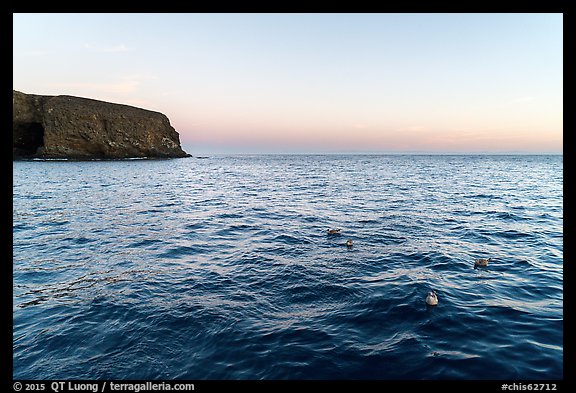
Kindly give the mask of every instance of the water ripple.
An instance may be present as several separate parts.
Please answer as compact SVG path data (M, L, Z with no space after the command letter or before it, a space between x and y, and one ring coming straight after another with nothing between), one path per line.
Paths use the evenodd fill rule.
M208 159L90 162L13 162L13 378L18 379L557 379L563 376L563 195L562 156L216 156ZM423 300L429 290L436 290L440 304L428 307ZM492 257L488 267L474 268L475 258ZM327 236L327 228L342 227L341 236ZM355 241L352 249L345 246L347 238Z

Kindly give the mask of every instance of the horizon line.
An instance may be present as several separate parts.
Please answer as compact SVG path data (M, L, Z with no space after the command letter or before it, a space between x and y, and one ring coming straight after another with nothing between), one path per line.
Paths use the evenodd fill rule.
M373 152L348 151L320 152L227 152L222 151L218 152L204 152L195 154L191 153L192 157L203 157L207 155L448 155L452 155L469 156L473 155L480 156L498 156L513 155L536 156L563 156L563 152L520 152L516 151L504 152L438 152L416 151Z

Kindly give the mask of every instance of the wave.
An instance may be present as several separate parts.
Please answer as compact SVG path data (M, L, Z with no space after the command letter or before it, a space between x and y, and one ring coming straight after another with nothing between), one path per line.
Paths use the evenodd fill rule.
M562 158L426 156L235 156L201 160L155 160L142 163L102 162L65 163L15 162L13 180L13 379L459 379L547 380L563 378L563 287ZM428 291L437 291L438 306L427 306L424 300ZM475 258L492 257L488 267L474 269ZM327 236L327 228L343 227L341 236ZM355 243L351 249L343 244L349 237Z

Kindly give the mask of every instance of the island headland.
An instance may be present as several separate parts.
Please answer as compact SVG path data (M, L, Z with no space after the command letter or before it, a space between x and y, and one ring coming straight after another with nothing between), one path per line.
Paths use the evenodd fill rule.
M181 147L178 132L171 126L168 118L164 114L131 106L66 95L52 96L26 94L13 90L13 159L43 158L48 159L104 159L146 158L168 158L191 157Z

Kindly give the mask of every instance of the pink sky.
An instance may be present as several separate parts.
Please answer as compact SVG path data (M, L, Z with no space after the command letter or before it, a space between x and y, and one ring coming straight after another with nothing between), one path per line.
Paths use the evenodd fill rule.
M488 152L563 153L563 19L562 14L13 14L13 89L31 94L74 95L136 106L165 113L180 135L184 148L191 154L232 151L241 153L282 152Z

